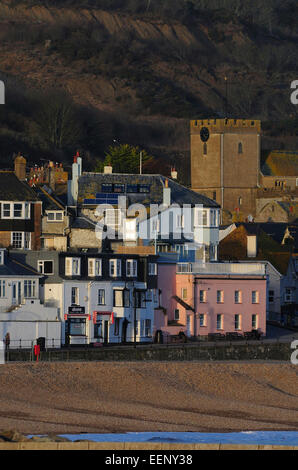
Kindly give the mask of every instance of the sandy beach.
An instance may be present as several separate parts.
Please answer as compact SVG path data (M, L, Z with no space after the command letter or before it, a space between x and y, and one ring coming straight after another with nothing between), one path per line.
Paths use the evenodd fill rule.
M1 381L0 394L0 430L14 429L22 433L36 434L41 433L94 433L138 431L222 432L252 430L298 430L298 367L290 364L272 363L201 363L197 362L161 363L102 363L98 362L40 363L9 363L0 366Z

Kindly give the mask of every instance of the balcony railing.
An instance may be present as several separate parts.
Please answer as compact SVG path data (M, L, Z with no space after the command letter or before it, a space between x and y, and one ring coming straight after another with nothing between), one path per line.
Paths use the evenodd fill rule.
M237 263L221 262L219 263L216 262L212 263L193 263L192 268L192 272L195 274L206 274L239 275L251 275L266 276L266 268L265 264L257 263ZM181 270L176 272L182 272Z

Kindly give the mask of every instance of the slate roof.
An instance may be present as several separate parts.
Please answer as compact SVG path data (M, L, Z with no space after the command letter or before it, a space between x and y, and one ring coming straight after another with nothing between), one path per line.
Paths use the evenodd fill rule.
M42 277L41 274L31 267L24 264L18 261L12 257L5 253L5 260L3 265L0 265L0 276L3 277L9 276L20 277L18 276Z
M135 203L140 203L146 206L153 204L161 204L163 201L163 188L166 180L168 180L168 185L171 190L171 203L175 203L181 205L185 204L198 205L202 205L209 208L219 208L220 206L214 201L183 186L172 180L161 175L155 175L121 174L84 173L79 177L78 203L83 205L84 199L95 199L97 193L102 193L102 184L125 184L125 192L119 195L127 196L127 205L129 206ZM133 193L127 192L127 185L138 185L150 185L150 193Z
M19 180L13 171L0 171L0 201L38 201L39 199L35 191L25 182Z
M76 229L87 229L94 230L96 226L97 222L95 222L84 216L79 216L75 218L74 219L71 223L71 228Z
M262 231L264 232L278 243L281 244L284 238L287 228L289 232L294 241L294 249L298 250L298 223L235 223L236 227L244 226L247 232L251 235L259 235Z
M65 210L65 206L58 197L48 192L47 188L36 187L34 190L38 198L38 199L42 201L43 210Z

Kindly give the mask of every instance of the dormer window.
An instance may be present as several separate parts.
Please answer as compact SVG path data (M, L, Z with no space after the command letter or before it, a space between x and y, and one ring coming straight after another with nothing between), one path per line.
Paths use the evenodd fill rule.
M70 258L72 257L69 257L65 258L65 275L68 276L80 276L81 266L81 262L80 258L74 258L76 257Z
M126 273L127 277L136 277L137 275L137 260L127 260L126 263Z
M101 259L91 258L89 259L88 260L88 276L90 277L94 277L101 276L102 274L102 261Z
M63 211L50 211L48 212L47 213L47 221L50 222L59 222L63 221Z

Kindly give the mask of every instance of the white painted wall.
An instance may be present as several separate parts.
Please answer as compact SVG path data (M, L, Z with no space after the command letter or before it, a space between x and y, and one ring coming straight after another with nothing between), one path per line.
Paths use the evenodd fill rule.
M20 346L24 348L30 348L32 343L36 343L37 338L42 337L46 337L46 346L50 348L53 347L61 347L61 323L58 318L58 313L56 308L48 308L41 304L39 300L27 300L25 304L11 312L4 313L0 313L0 339L3 339L8 331L10 334L10 348L19 348Z

